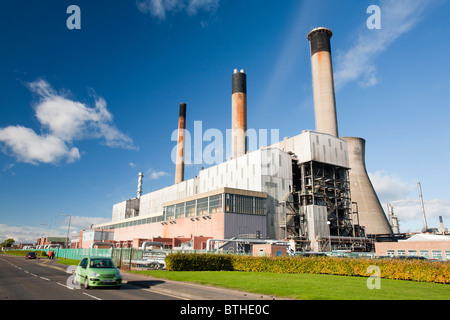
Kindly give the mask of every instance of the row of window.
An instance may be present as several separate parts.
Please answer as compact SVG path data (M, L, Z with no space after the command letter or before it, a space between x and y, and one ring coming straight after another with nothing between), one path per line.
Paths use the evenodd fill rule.
M432 250L431 251L431 256L429 250L419 250L419 252L416 250L395 250L398 251L392 250L387 250L387 255L390 256L417 256L424 257L428 259L434 259L441 260L441 261L445 260L449 261L450 259L450 251Z
M110 225L100 228L107 230L128 227L138 225L161 222L171 220L189 217L199 216L221 212L247 214L265 215L265 199L256 197L244 196L232 194L220 194L169 206L163 208L163 215L125 222Z
M246 196L231 194L220 194L212 196L164 207L164 220L170 220L189 217L205 215L219 212L264 215L265 213L265 199L256 197Z

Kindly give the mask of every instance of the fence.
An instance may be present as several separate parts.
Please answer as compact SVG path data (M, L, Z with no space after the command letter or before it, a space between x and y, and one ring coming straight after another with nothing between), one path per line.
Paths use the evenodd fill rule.
M75 260L81 260L86 257L105 257L112 258L115 263L119 268L127 270L144 269L161 269L165 268L165 258L169 251L167 250L146 250L131 248L121 248L99 249L97 248L81 249L50 248L52 249L42 249L26 250L27 251L42 251L47 254L49 250L53 252L56 258L63 258Z

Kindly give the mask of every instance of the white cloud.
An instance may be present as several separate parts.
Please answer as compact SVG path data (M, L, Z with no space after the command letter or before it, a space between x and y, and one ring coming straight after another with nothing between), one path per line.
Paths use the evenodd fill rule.
M386 0L380 1L381 17L381 29L377 30L369 30L366 26L364 20L364 25L360 30L354 46L344 52L338 52L336 57L335 84L337 91L346 84L353 81L357 81L359 85L364 87L376 85L379 80L374 62L375 58L383 52L396 40L401 36L409 31L419 23L426 9L432 4L431 0L418 1L414 0Z
M162 177L170 175L169 174L169 173L162 171L152 171L150 175L151 179L153 180L157 180Z
M58 162L62 159L66 159L69 163L77 160L81 157L78 148L70 148L58 137L51 135L38 135L31 129L20 126L10 126L5 128L0 129L0 141L4 143L10 150L19 162L23 162L37 165L39 163L54 163Z
M6 239L11 238L15 240L15 243L36 243L38 238L51 236L52 237L67 237L68 217L60 220L57 224L50 227L19 226L13 226L5 224L0 224L0 243ZM89 228L92 224L96 225L97 224L105 223L111 220L107 218L97 217L90 217L72 216L71 219L70 236L72 236L79 233L81 229Z
M395 174L389 174L385 171L381 170L374 173L369 173L369 177L379 198L381 203L384 204L401 199L408 198L415 189L414 182L409 182L403 181L400 177Z
M43 163L57 163L64 159L68 162L80 160L80 151L72 145L74 141L88 139L104 139L107 146L129 149L136 149L131 138L119 131L113 123L113 117L107 108L106 101L100 97L95 97L95 107L89 107L83 103L71 100L63 95L58 95L47 81L40 79L27 85L30 90L39 96L39 100L35 107L35 115L41 125L41 134L37 134L34 130L19 125L0 128L0 140L6 147L4 151L10 150L18 161L34 164Z
M397 175L388 173L384 170L369 174L370 179L382 205L386 213L387 211L387 203L392 205L395 213L398 217L400 221L400 232L415 231L419 231L423 228L422 212L417 185L417 181L405 181ZM424 197L424 206L428 228L439 228L438 217L442 216L445 221L450 221L450 200L440 199L429 199Z
M208 12L214 12L217 8L219 4L219 0L137 0L136 4L140 12L145 13L149 13L154 16L161 20L165 20L167 12L176 11L186 11L190 15L195 15L201 10Z

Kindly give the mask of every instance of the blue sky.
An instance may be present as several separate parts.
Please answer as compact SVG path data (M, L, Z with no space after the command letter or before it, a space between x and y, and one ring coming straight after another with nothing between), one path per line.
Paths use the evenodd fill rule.
M111 220L112 205L136 195L138 172L144 172L144 193L170 185L174 179L174 166L171 160L171 152L176 143L170 138L177 126L179 102L187 102L187 129L193 131L195 121L202 121L203 131L212 128L224 131L231 126L231 74L235 68L246 70L248 81L248 127L256 129L279 129L280 137L297 135L304 129L315 130L309 46L306 36L311 27L325 26L333 30L332 46L339 130L340 136L359 136L366 140L366 165L383 207L390 201L399 217L401 232L421 230L422 224L417 182L421 182L429 228L438 226L438 215L450 225L449 173L445 169L449 158L450 116L450 43L447 39L450 29L450 3L446 1L342 0L301 1L295 0L159 0L113 1L62 0L28 1L3 1L0 6L0 240L10 236L19 241L34 241L41 235L66 235L68 219L61 214L72 214L72 231ZM377 4L381 10L381 30L369 30L366 25L368 5ZM66 22L71 15L65 12L70 5L78 5L81 10L81 30L68 30ZM194 164L187 167L186 178L194 177L202 165Z

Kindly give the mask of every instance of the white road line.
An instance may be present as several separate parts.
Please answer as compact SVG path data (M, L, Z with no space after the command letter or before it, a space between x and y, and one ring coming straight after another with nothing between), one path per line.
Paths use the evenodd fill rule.
M39 277L42 279L48 281L52 281L50 279L42 277Z
M61 283L57 282L58 285L65 287L71 290L73 290L75 289Z
M83 294L97 300L102 300L102 299L92 295L88 294L84 292L83 293Z
M36 274L30 273L32 276L37 277L38 277Z

